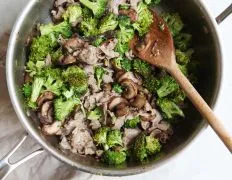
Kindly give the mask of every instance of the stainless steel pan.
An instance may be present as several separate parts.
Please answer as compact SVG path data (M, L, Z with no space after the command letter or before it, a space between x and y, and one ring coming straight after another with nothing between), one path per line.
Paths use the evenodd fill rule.
M23 82L23 76L24 66L26 59L26 51L25 44L32 31L33 27L39 22L46 22L50 21L49 14L49 10L52 5L53 0L31 0L18 19L12 31L8 49L6 65L6 74L9 92L11 100L18 117L28 133L43 147L37 151L33 152L28 156L15 164L10 164L8 161L9 157L13 154L26 138L27 133L20 142L4 159L0 161L0 178L4 178L15 168L27 160L43 152L43 149L58 159L82 171L97 174L112 176L122 176L142 173L149 170L154 169L174 159L176 155L180 153L207 125L206 123L192 106L189 106L186 115L186 120L174 128L175 133L170 143L165 146L163 152L158 159L154 159L143 165L134 163L129 164L118 168L106 166L101 164L91 157L85 157L70 153L64 154L58 148L58 140L54 137L46 137L41 133L36 116L32 113L25 110L24 102L20 89ZM200 60L201 64L198 75L199 77L199 83L197 89L212 108L215 104L220 87L222 72L222 61L223 63L220 41L218 33L216 20L211 16L203 3L198 0L163 0L162 7L160 10L179 12L186 23L194 38L195 58ZM216 19L218 23L232 12L232 5L226 10Z

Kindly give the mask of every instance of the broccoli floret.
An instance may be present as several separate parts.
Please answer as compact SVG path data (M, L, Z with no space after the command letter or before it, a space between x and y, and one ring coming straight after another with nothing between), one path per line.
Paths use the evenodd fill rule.
M146 136L146 146L147 152L149 155L153 155L159 152L160 152L161 148L161 144L159 143L158 139L155 138L150 136Z
M139 36L143 36L144 34L148 32L149 28L153 21L153 16L152 14L145 3L141 2L140 2L138 6L137 15L138 13L138 19L133 25L134 29L138 31L139 32Z
M45 82L43 78L39 77L35 77L33 82L32 85L32 90L30 99L28 104L29 106L29 107L33 108L33 109L37 107L36 104L36 102L42 90L42 88L44 84L44 82Z
M187 64L189 63L193 53L194 53L194 50L192 49L187 50L189 51L184 52L180 51L182 50L176 49L176 55L177 63L186 65Z
M57 61L61 58L59 57L63 56L63 53L61 48L59 48L59 49L54 52L53 52L49 55L51 55L52 62L55 64L57 64Z
M72 24L77 22L81 19L82 15L82 10L80 5L78 4L71 4L73 5L69 5L67 9L64 13L63 16L64 20L65 20Z
M185 93L180 89L176 90L178 91L173 92L170 96L173 102L177 104L183 103L186 97Z
M159 99L157 100L157 104L160 108L163 113L164 113L164 117L168 119L171 119L175 117L175 116L179 116L184 117L184 114L182 110L172 101L165 98L163 99Z
M145 78L144 77L143 86L151 93L156 93L157 90L160 86L160 81L156 78L153 76L149 76Z
M188 76L188 71L187 64L183 65L178 64L178 66L182 73L186 76Z
M97 145L101 145L104 146L105 150L106 149L110 148L106 145L107 143L107 134L109 130L109 128L107 127L103 127L99 129L98 129L93 138L94 140L97 144Z
M118 145L122 146L123 142L122 144L122 132L121 134L120 130L111 130L108 132L107 139L107 146L108 144L109 148L114 147Z
M71 37L72 33L71 29L71 25L67 22L65 21L56 25L49 23L51 24L41 25L40 27L40 31L42 36L45 35L54 35L57 39L60 34L67 38L70 37Z
M81 68L77 66L70 66L72 67L68 67L62 74L63 77L66 83L67 82L72 88L73 86L74 91L78 94L82 94L86 92L88 88L88 78L86 72Z
M93 1L87 0L80 0L81 3L85 6L92 10L92 11L94 15L94 16L98 18L102 16L105 11L107 3L107 0L97 0Z
M88 111L87 118L87 119L92 120L98 120L102 118L103 114L103 112L101 108L100 107L96 107L95 109L89 112Z
M129 44L130 40L134 37L134 30L131 25L129 17L123 16L121 16L119 20L119 24L120 30L116 32L116 37L118 41L118 42L115 48L115 51L120 52L118 53L123 54L128 51L129 51Z
M162 17L167 24L173 36L175 36L179 34L182 29L183 29L184 25L178 13L164 13L163 12Z
M160 152L161 148L161 146L159 142L156 138L149 136L145 136L147 135L143 132L136 137L133 148L132 153L133 153L133 157L136 161L140 161L141 162L145 160L149 155L154 155L159 152Z
M32 61L28 61L26 65L26 69L25 71L29 73L30 77L33 77L36 73L41 71L41 69L45 67L45 61L38 61L34 62Z
M74 109L76 106L80 104L80 100L78 98L72 97L74 98L70 98L66 100L64 100L64 99L60 97L60 98L54 100L54 111L55 119L59 121L64 121L70 114Z
M121 94L123 91L122 85L121 87L119 84L114 84L112 88L115 92Z
M126 71L131 71L132 69L132 61L126 58L121 57L117 57L119 58L114 59L114 64L118 69L122 69Z
M102 157L101 161L107 164L112 165L119 165L125 162L126 160L126 156L127 156L125 152L123 151L116 151L109 150L105 151Z
M162 1L160 0L144 0L145 3L149 5L156 4L156 5L160 3Z
M129 119L125 122L124 127L127 128L136 128L140 122L140 118L138 116L136 117L132 118L134 119Z
M130 5L128 4L120 4L119 7L120 10L128 10L130 7Z
M98 47L107 39L105 37L101 36L99 37L96 39L94 39L96 40L92 42L92 45L96 46L94 47Z
M164 77L160 79L160 86L157 90L157 94L159 98L160 97L161 98L166 96L179 89L179 86L174 79L175 78L170 77L172 76L167 75L165 76Z
M151 65L146 62L143 61L139 59L137 59L133 61L133 70L137 73L143 76L144 77L150 76L152 72L152 70Z
M31 83L25 83L22 88L22 91L25 98L27 98L31 97L32 91L32 87Z
M95 72L95 79L97 80L97 84L99 88L100 88L103 78L103 77L106 72L106 71L103 67L97 66L94 68Z
M81 20L80 29L80 30L83 34L83 35L87 37L94 36L98 35L98 30L97 26L98 24L98 20L91 17L87 18L84 18L82 22Z
M30 51L29 62L27 63L32 62L36 63L38 61L44 61L47 55L51 53L56 46L58 45L55 39L50 36L40 36L42 37L37 37L32 40L32 44L30 48ZM28 67L31 69L32 65L31 63Z
M192 35L190 34L185 33L181 33L179 34L174 38L174 42L176 49L180 49L182 51L187 51L191 44L192 40Z
M99 28L99 33L102 34L108 31L110 31L115 30L118 25L117 16L112 13L110 13L101 20Z

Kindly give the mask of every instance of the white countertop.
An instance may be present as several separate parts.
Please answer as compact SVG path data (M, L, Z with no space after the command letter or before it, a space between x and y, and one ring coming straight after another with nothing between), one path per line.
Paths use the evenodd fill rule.
M220 179L227 180L232 179L231 169L232 167L232 156L215 134L209 127L192 143L186 148L184 152L173 161L153 171L138 175L125 177L119 179L131 180L146 180L150 179L161 180L201 180L205 179L216 180ZM51 156L45 154L22 165L19 169L12 173L8 178L13 180L22 179L57 179L78 179L82 180L86 179L97 180L104 179L109 180L118 179L120 178L96 176L79 172L59 162ZM232 106L232 51L231 44L232 40L232 15L219 25L219 31L221 38L224 52L223 73L223 82L217 103L215 108L215 112L232 134L232 117L231 119ZM8 137L0 136L0 158L15 144L19 133L23 131L21 126L16 117L9 101L5 86L0 88L0 101L1 107L4 103L5 108L0 108L0 126L0 131L10 135ZM6 33L10 30L20 10L28 0L0 0L0 17L4 15L12 16L12 18L0 18L0 74L1 83L4 82L4 70L1 66L4 57L5 45L8 37ZM223 0L217 1L213 0L202 0L206 5L214 17L220 14L232 1L232 0ZM28 140L31 142L25 147L29 149L34 146L33 140ZM59 178L54 174L62 173L63 176ZM6 114L6 110L8 114L2 118L2 114ZM13 7L10 2L15 3ZM8 147L7 143L11 141ZM54 167L50 165L54 163ZM4 128L2 128L4 123ZM53 173L49 171L54 171Z

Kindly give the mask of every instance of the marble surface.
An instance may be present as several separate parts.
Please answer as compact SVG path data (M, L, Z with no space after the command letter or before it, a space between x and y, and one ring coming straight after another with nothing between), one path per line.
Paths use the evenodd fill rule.
M231 179L231 174L232 160L231 155L219 140L212 130L208 128L177 158L173 161L158 169L140 175L124 177L125 178L96 176L78 171L60 162L46 153L44 153L27 162L14 171L8 176L7 180L31 180L29 179L38 180L42 179L44 180L63 179L94 180L102 179L111 180L115 179L136 180L142 179L171 180L184 180L187 178L191 180L211 179L212 180L225 179L223 180ZM24 130L17 118L11 105L8 94L5 79L5 69L4 69L6 49L10 31L16 18L23 7L30 0L1 0L0 3L0 84L1 82L0 91L0 158L2 158L15 144ZM223 81L218 101L214 111L221 119L232 134L231 108L232 106L232 99L231 95L232 87L232 73L231 69L232 65L232 53L231 48L232 34L232 16L229 16L223 23L219 25L219 30L222 41L224 52L224 58ZM214 18L215 17L232 2L231 0L222 0L218 1L202 0L207 6ZM27 152L40 147L29 137L24 145L12 159L16 159Z

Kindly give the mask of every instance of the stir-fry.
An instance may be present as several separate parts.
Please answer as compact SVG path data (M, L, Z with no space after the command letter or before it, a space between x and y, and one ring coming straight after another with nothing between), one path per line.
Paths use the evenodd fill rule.
M27 107L37 113L42 132L46 135L56 135L60 140L60 150L69 151L83 155L89 155L109 165L117 165L131 161L137 161L142 162L157 155L162 150L162 146L170 141L173 133L172 124L179 120L184 119L185 95L172 77L163 70L157 68L135 57L129 47L130 42L136 33L142 38L148 31L153 19L151 8L159 4L160 0L65 0L56 0L51 11L53 23L37 25L37 34L31 41L30 50L25 68L25 82L22 89ZM162 16L170 28L175 43L177 62L182 72L193 81L197 81L194 75L194 64L191 58L194 51L192 47L192 36L188 33L178 13L163 13Z

